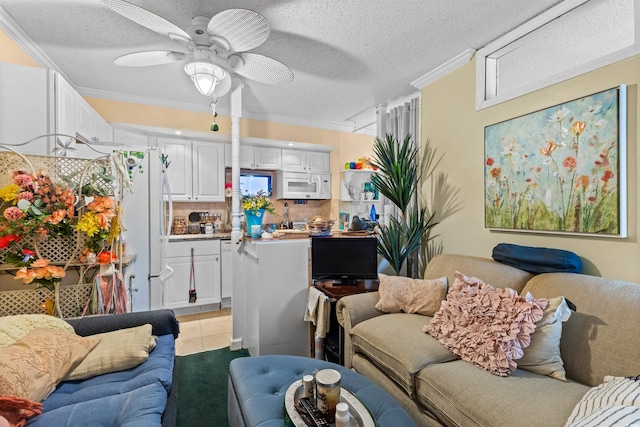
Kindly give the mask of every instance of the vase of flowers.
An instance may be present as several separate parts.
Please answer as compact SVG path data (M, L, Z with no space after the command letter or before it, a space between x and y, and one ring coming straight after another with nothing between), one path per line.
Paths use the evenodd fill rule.
M275 214L274 206L270 198L261 191L259 191L256 195L244 196L242 199L242 204L245 214L245 220L247 224L247 233L253 238L259 238L262 231L262 223L265 211L270 213Z

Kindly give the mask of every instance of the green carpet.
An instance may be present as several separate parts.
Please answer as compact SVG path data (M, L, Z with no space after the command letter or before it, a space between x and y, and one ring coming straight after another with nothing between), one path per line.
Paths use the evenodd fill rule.
M248 350L244 349L236 351L230 351L229 347L183 356L176 356L176 364L178 385L177 406L177 427L203 427L207 426L218 427L228 426L227 407L228 375L229 362L236 358L249 356Z

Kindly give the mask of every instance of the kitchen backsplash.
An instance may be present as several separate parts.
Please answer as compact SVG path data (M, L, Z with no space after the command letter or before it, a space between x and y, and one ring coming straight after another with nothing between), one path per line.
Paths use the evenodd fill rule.
M289 217L289 221L304 221L316 215L329 216L331 209L331 200L308 200L301 204L297 204L295 200L273 200L277 215L266 213L263 224L270 224L275 223L280 224L283 220L284 203L288 203ZM212 214L221 214L222 221L225 222L227 213L226 203L222 202L173 202L173 213L174 217L183 217L188 224L188 217L191 212L208 212Z

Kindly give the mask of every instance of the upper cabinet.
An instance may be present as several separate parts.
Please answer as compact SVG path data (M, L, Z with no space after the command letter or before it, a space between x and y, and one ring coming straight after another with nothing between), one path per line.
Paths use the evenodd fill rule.
M113 133L111 125L98 114L79 93L75 90L71 84L67 81L58 73L53 72L54 76L55 87L54 91L55 107L54 115L55 119L55 132L64 135L79 136L90 142L93 141L113 141Z
M159 137L158 144L170 163L167 172L173 201L224 202L224 144L211 142L197 141L191 141L179 139Z
M52 84L50 80L51 76L47 70L39 68L4 63L0 63L0 128L0 143L9 145L22 143L38 136L45 135L51 132L49 113L51 109L49 104L52 99L49 95ZM49 142L50 138L42 137L26 145L20 147L20 152L30 154L45 155L49 154Z
M0 144L14 145L35 139L28 144L20 147L19 151L28 154L51 155L56 145L56 138L66 142L71 137L79 135L89 140L113 141L111 126L79 95L71 84L55 71L20 65L0 63L0 85L2 92L0 99ZM58 137L44 135L58 133Z
M330 172L330 156L328 152L323 152L299 150L282 149L282 170L286 171L301 172Z
M99 115L88 103L84 98L78 96L76 108L76 133L89 141L113 141L113 130L110 124Z
M240 162L240 168L246 169L280 170L282 165L282 150L278 148L257 146L242 144L239 145ZM232 144L225 144L225 167L232 167Z

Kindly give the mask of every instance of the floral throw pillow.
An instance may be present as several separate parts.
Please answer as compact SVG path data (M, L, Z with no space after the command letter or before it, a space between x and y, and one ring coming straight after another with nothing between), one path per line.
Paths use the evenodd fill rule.
M547 304L547 299L535 299L529 294L523 297L514 290L507 288L496 288L477 278L470 278L459 272L455 273L456 278L445 300L429 324L422 329L439 340L441 344L466 361L499 376L507 376L517 368L516 360L523 356L523 351L530 343L530 336L535 330L535 323L543 318L543 311Z

